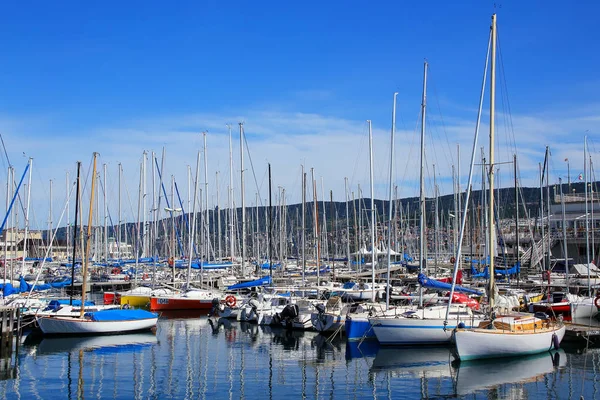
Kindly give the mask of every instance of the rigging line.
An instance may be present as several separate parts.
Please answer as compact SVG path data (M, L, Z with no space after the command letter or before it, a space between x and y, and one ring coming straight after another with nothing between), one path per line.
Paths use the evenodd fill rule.
M436 100L436 104L438 108L438 112L440 116L442 127L443 132L446 139L446 143L448 147L448 149L452 149L451 148L448 137L444 120L439 102L439 97L437 93L437 87L435 81L436 80L429 79L432 81L431 84L434 94L434 96ZM453 156L453 152L449 152L452 164L456 164L455 163ZM429 64L428 73L431 77L431 67Z
M414 131L413 130L412 140L409 149L409 157L406 157L406 161L403 175L399 186L404 186L404 182L406 182L407 176L409 169L409 164L411 163L410 154L412 154L415 144L415 139L421 136L417 134L420 123L421 110L419 106L419 110L417 114ZM414 179L413 189L415 189L417 186L418 179Z
M516 143L514 131L514 126L512 117L512 113L508 93L508 88L507 83L506 74L503 61L503 54L501 50L500 37L497 33L498 50L500 62L500 66L502 78L501 81L504 87L504 91L506 94L506 99L508 111L508 117L510 125L511 138L514 146L515 152L517 148Z
M263 206L262 202L262 198L259 185L258 184L251 156L247 139L244 126L242 124L242 135L244 139L244 143L246 147L246 151L248 155L255 184L257 191L259 194L260 205Z
M359 135L360 141L355 158L354 166L352 172L352 173L349 177L349 186L351 187L355 182L356 177L360 159L362 154L365 152L362 150L366 148L365 142L368 136L366 133L366 122L363 126L363 132Z

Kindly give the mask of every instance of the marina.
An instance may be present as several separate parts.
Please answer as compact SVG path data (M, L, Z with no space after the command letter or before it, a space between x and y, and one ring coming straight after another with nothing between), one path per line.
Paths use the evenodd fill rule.
M157 399L328 398L591 399L600 397L600 190L594 167L599 154L593 124L600 120L593 106L574 107L578 116L565 117L568 108L549 98L569 98L546 72L561 61L577 59L543 47L533 33L544 31L563 52L596 57L564 43L546 20L523 19L529 4L493 5L492 12L456 4L461 11L381 3L378 23L361 32L364 15L352 7L336 10L336 19L322 19L332 11L324 4L307 19L295 12L261 15L261 4L223 10L195 3L173 20L164 10L123 8L141 15L151 11L157 14L97 25L86 17L78 35L58 35L62 25L31 24L37 29L55 31L47 43L84 51L81 62L121 49L129 57L105 58L71 73L81 88L51 73L47 82L62 82L31 126L63 120L60 129L78 129L68 139L41 137L16 116L0 117L0 177L0 196L6 200L0 224L0 399ZM575 17L564 13L571 26L556 25L557 32L580 39L590 11ZM415 45L393 43L399 26L380 22L393 16L411 24ZM90 95L80 106L61 104L62 95L89 91L88 84L103 95ZM420 26L403 12L412 7L429 22L444 15L444 23ZM547 58L543 68L521 65L531 52ZM586 86L578 81L564 86L581 96ZM60 18L72 30L81 20L66 14ZM136 30L158 20L165 21L165 29ZM322 91L303 75L322 75ZM32 29L35 40L21 39L33 46L47 39ZM61 47L46 54L62 54L73 63L73 55ZM235 50L235 64L225 60L223 49ZM534 108L535 101L555 109L544 114ZM109 69L82 80L78 72ZM92 98L104 112L91 117ZM70 110L68 123L59 113L60 104ZM5 76L20 76L20 70L0 74L0 88ZM422 48L435 50L431 59L421 57ZM352 16L347 27L340 25L344 13ZM281 89L282 82L294 82L299 87ZM25 85L6 94L18 98ZM114 119L113 128L93 124ZM517 81L517 97L507 91ZM313 31L330 31L323 37L312 36ZM87 38L88 29L105 32ZM241 104L251 98L257 108ZM70 75L63 64L60 75Z
M381 347L374 342L350 343L338 338L330 342L315 332L289 331L233 321L211 327L207 316L181 317L164 315L159 321L156 333L74 338L49 338L25 343L11 361L11 365L0 382L1 398L47 398L50 391L60 391L61 398L72 399L94 397L114 399L139 398L250 398L259 393L266 398L298 397L313 398L403 398L420 399L446 397L471 398L580 398L597 398L598 352L594 349L581 353L568 349L510 360L501 364L488 361L457 364L453 362L450 347L397 348Z

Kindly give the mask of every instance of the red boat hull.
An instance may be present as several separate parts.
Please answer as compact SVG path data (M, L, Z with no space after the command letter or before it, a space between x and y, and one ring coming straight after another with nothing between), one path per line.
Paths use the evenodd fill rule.
M551 317L562 315L566 320L570 320L571 316L571 310L570 303L566 302L559 303L539 304L533 304L533 312L543 312L547 314Z
M183 298L151 297L150 302L150 310L153 311L176 310L210 310L212 307L212 299L191 299Z
M103 304L106 305L120 304L120 299L121 295L119 293L113 292L104 292L103 297Z

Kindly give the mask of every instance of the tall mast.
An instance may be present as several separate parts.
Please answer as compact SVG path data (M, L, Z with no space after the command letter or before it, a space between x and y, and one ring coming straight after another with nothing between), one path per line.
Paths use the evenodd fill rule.
M186 287L189 288L192 262L194 255L194 240L196 229L196 215L197 193L198 179L200 168L201 154L198 150L197 158L195 179L194 182L194 186L192 206L192 220L191 227L192 225L191 233L189 237L189 246L188 267L186 279ZM200 259L199 262L203 262Z
M233 159L232 140L232 136L231 125L228 124L227 126L229 133L229 164L230 169L229 174L229 214L229 234L230 254L231 260L233 263L235 257L234 234L234 216L233 183Z
M69 188L70 186L69 173L67 170L66 175L66 182L65 180L66 186L66 199L67 197L66 206L67 223L66 226L66 251L65 255L68 261L69 247L69 238L71 237L70 232L70 225L68 221L69 221L70 213L70 197ZM6 259L4 263L6 269ZM8 182L9 183L10 181L10 177ZM7 194L8 196L8 192L7 190ZM8 208L8 203L7 206Z
M245 276L246 247L246 221L245 198L244 173L244 155L243 132L243 124L241 121L239 124L240 152L240 164L241 186L241 196L242 218L242 227L241 250L241 270L242 276Z
M421 111L421 148L420 171L420 255L419 272L422 273L427 270L426 257L425 253L426 249L425 224L425 182L424 173L425 151L425 137L426 115L426 104L427 82L427 76L428 64L426 60L424 63L424 74ZM419 306L423 307L423 287L420 285Z
M118 162L118 217L117 240L117 258L120 262L121 258L121 229L122 220L121 197L121 193L122 171L122 164Z
M373 154L373 148L372 125L371 120L367 120L369 132L369 152L370 174L370 193L371 197L370 201L371 227L371 244L372 268L371 296L371 300L375 302L375 266L377 258L376 254L375 241L376 228L375 221L374 187Z
M305 211L306 205L306 174L304 171L304 165L302 165L302 220L301 243L302 265L302 283L304 288L305 282L306 261L305 250L305 243L306 237L305 233L306 225L306 220L305 216L306 210Z
M587 135L584 138L584 176L585 198L585 212L586 246L587 277L588 291L588 296L591 296L592 292L591 291L590 268L590 245L589 224L588 187L588 176L587 147Z
M48 234L50 239L49 244L50 248L52 248L52 237L53 237L52 233L53 229L52 212L52 200L53 194L52 196L53 181L54 180L50 179L49 184L50 184L49 191L49 198L50 196L49 203L49 219L48 224L49 228L49 232Z
M107 179L106 181L107 173L107 165L105 162L103 165L103 184L104 188L103 193L104 218L104 246L105 262L108 263L108 209L106 196L107 184Z
M33 158L29 158L29 172L27 190L28 190L27 195L26 207L25 214L24 229L25 227L24 234L24 242L22 263L21 270L21 275L24 275L25 267L25 259L27 256L27 239L29 227L29 216L30 202L31 192L32 170Z
M386 294L386 310L389 309L389 297L390 293L389 289L390 285L391 265L392 233L393 215L393 189L394 191L393 179L395 147L395 135L396 113L397 92L395 92L393 96L392 123L391 131L390 150L389 188L388 226L387 239L387 271Z
M205 228L206 241L205 239L207 262L210 258L210 227L209 204L208 177L208 172L207 149L207 132L205 131L203 132L204 152L204 168L205 190L205 205L206 209Z
M494 149L495 111L495 93L496 89L495 85L496 65L496 14L492 14L492 37L490 87L490 121L489 150L489 205L488 209L489 217L488 223L489 235L489 248L490 266L489 271L490 277L489 288L490 286L489 297L490 308L494 307L494 267L495 247L496 243L495 238L494 199L494 189L495 181L494 177L495 159Z
M350 232L349 225L350 227L349 216L349 208L348 185L348 178L346 177L344 178L345 188L346 211L346 249L347 263L347 267L350 268L350 262L351 258L350 253Z
M93 205L95 192L96 176L96 165L97 153L93 153L93 166L91 187L89 213L88 219L87 234L87 241L85 249L85 255L82 261L83 272L82 283L82 304L79 317L83 318L85 312L85 308L84 306L86 297L87 283L89 256L91 245L92 228L93 212Z
M76 251L77 235L78 219L79 205L80 177L80 173L81 163L79 160L77 163L76 193L75 208L73 235L72 261L71 272L71 289L70 300L69 304L72 305L73 299L75 276L75 269ZM83 309L84 304L82 304Z
M520 264L520 248L519 225L519 193L518 186L517 163L517 155L515 154L513 155L514 173L514 184L515 188L514 192L515 198L515 254L516 264ZM519 286L520 276L520 268L517 273L517 286Z
M217 228L216 237L218 245L218 254L217 256L220 263L222 258L221 239L221 233L222 235L221 226L221 211L220 207L219 186L219 170L216 173L216 180L215 184L216 190L216 199L217 221Z

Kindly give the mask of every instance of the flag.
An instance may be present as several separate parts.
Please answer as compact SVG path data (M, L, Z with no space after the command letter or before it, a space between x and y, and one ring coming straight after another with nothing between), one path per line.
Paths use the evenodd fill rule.
M578 180L581 180L579 181L583 180L583 175L581 172L578 177Z
M565 158L564 161L567 162L568 162L568 158Z

